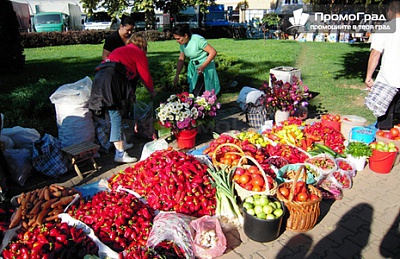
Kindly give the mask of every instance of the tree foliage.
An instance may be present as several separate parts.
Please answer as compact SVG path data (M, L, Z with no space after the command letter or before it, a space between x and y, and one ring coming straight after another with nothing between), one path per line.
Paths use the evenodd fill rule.
M13 9L12 3L8 0L2 0L0 3L0 47L0 74L15 74L22 70L25 63L25 57L23 54L23 49L21 43L19 29L19 25L15 11Z

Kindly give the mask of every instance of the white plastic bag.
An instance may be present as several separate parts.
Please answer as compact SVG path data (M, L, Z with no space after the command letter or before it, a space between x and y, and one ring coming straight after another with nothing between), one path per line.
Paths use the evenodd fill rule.
M33 171L33 167L30 160L32 156L32 149L22 148L24 149L7 149L3 151L4 156L10 170L10 179L21 186L25 186L24 185L26 181L31 175Z
M168 144L165 139L157 139L159 140L154 140L146 143L143 148L140 160L144 160L149 157L152 153L158 150L163 150L168 148Z
M135 132L138 136L150 139L152 138L154 134L153 115L154 110L153 109L153 104L152 102L146 103L142 101L137 100L134 105L134 114L135 128Z
M51 102L55 105L58 130L58 136L61 141L62 148L88 141L94 141L95 137L95 132L93 118L88 106L90 96L92 87L92 81L88 76L76 82L63 85L58 88L50 97Z

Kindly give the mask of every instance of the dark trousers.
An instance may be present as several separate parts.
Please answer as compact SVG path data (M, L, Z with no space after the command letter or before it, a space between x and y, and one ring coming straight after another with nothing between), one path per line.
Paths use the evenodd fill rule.
M400 91L398 91L396 95L394 97L385 114L385 115L381 116L377 118L378 124L378 128L382 130L388 130L392 128L396 124L400 123Z
M204 74L200 74L202 75L199 75L196 85L193 91L194 96L201 96L203 93L205 89Z

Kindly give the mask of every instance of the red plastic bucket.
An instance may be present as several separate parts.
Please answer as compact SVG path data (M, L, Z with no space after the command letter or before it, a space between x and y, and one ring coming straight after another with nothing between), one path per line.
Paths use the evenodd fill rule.
M372 155L369 159L369 168L373 171L377 173L386 174L390 172L391 171L395 161L397 154L397 152L388 152L380 151L375 149L372 151Z
M340 132L341 130L341 122L331 121L322 119L321 122L321 124L325 126L329 126Z
M182 149L186 149L193 148L195 145L197 132L197 128L193 128L195 129L187 130L182 130L175 134L175 136L177 140L178 148Z

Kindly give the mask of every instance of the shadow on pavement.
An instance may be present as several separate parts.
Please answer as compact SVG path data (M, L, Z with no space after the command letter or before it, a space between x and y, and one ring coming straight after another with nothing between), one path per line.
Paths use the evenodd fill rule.
M347 212L337 224L335 229L329 234L319 241L314 247L312 251L308 251L312 246L313 238L306 234L299 234L291 238L280 252L277 258L304 258L310 259L317 258L362 258L361 253L362 250L368 243L369 236L371 232L371 223L373 215L373 209L368 203L361 203Z
M400 258L400 212L399 212L395 220L390 228L382 240L381 244L380 245L380 253L383 257L388 258Z

